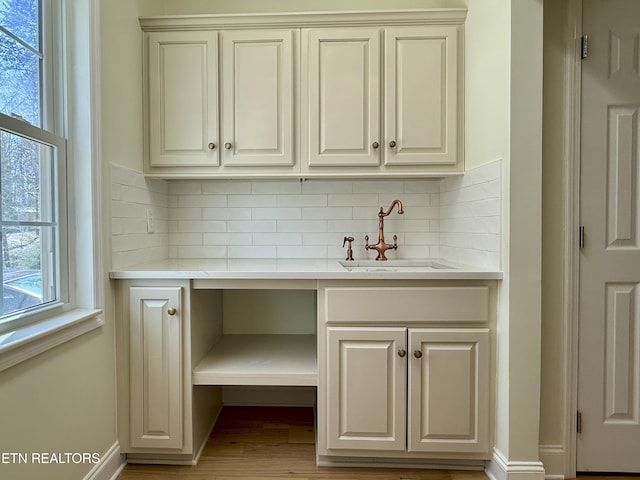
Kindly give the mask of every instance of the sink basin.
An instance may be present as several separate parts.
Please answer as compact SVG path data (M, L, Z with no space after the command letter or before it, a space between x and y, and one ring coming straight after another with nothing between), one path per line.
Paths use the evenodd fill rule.
M387 271L391 272L406 271L436 270L447 269L454 269L456 268L440 261L427 259L425 260L390 260L384 261L368 260L346 261L339 261L340 265L347 270L352 271L365 271L378 272Z

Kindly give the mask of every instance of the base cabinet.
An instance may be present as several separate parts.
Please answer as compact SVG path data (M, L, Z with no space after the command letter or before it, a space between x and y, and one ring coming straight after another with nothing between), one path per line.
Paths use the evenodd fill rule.
M492 367L491 330L495 317L495 285L488 283L389 282L385 281L345 282L320 284L318 303L318 360L319 375L318 398L318 456L330 463L333 457L367 457L379 459L451 459L482 460L490 458L492 446Z
M213 387L192 385L192 365L200 361L216 338L216 326L221 304L220 295L215 292L194 292L188 280L136 279L118 282L116 293L116 335L118 414L118 430L120 449L130 463L178 463L191 464L196 457L199 447L208 437L209 431L221 407L221 393ZM210 322L194 322L194 318L208 318Z
M450 329L331 327L327 331L328 376L327 447L332 449L385 450L416 452L484 452L488 450L489 329Z
M129 311L130 407L130 446L142 448L183 448L183 439L182 371L181 373L182 357L181 287L152 288L148 287L130 287L129 292Z

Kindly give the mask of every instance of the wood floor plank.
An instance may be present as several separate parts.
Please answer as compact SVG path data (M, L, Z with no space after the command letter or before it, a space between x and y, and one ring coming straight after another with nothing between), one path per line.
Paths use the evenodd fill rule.
M484 472L453 472L436 470L376 468L356 468L320 467L316 466L314 420L314 413L312 408L254 407L225 407L196 466L127 465L118 480L173 480L178 478L182 480L400 480L488 480Z

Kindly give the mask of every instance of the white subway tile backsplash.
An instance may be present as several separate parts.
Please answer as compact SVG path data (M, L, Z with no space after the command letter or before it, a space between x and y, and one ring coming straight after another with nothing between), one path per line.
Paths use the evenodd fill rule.
M252 233L205 233L203 237L203 243L206 245L220 246L233 245L252 245Z
M277 248L277 258L302 259L323 259L327 258L327 246L289 246L279 245Z
M318 193L330 195L339 194L349 194L353 193L353 181L343 181L337 180L333 181L317 180L308 180L301 183L302 190L302 194L306 195Z
M227 225L225 221L203 220L179 220L177 224L177 231L181 233L196 233L200 232L204 233L213 232L225 232L227 229Z
M409 194L415 193L430 194L440 194L440 180L428 180L409 180L404 182L404 193Z
M393 193L393 194L404 193L404 182L391 180L376 180L374 181L362 181L354 182L353 187L353 193L356 194L370 193L374 194Z
M258 194L244 195L237 195L228 195L228 207L276 207L276 195L262 195Z
M112 166L110 170L111 192L111 237L112 267L116 268L128 266L149 261L159 260L168 257L169 231L168 219L169 215L169 189L166 181L154 179L147 179L139 173L122 167ZM154 233L147 233L147 211L152 212Z
M327 206L327 195L313 194L307 195L277 195L277 207L318 207Z
M327 232L327 220L277 220L277 232L295 232L308 233Z
M188 181L174 181L169 183L169 195L173 196L184 195L202 195L202 185L200 182Z
M248 182L229 181L221 182L214 181L212 182L207 182L202 184L202 194L251 194L252 183Z
M185 259L194 258L196 259L201 258L227 258L228 254L228 246L190 246L182 245L177 247L177 258Z
M443 179L440 185L440 216L437 227L440 234L439 251L442 257L458 262L500 269L501 227L501 183L502 161L496 161L468 171L463 176Z
M252 208L252 219L257 220L298 220L302 218L302 208L286 207L281 208Z
M193 208L216 207L227 207L227 195L181 195L177 197L177 204L178 208Z
M248 220L244 221L240 220L231 220L227 222L227 227L229 232L242 232L253 233L276 232L276 221L272 220Z
M307 245L311 246L316 245L341 245L343 242L343 238L348 235L342 235L335 233L330 233L303 233L302 241L303 245Z
M206 220L251 220L251 208L224 208L202 208L202 218Z
M228 258L277 258L277 246L228 246Z
M179 208L169 208L169 220L203 220L202 208Z
M259 246L264 245L271 245L275 246L284 245L302 245L302 233L253 233L253 245Z
M388 253L389 258L442 257L455 261L500 268L501 198L501 161L466 171L465 175L441 179L385 180L239 180L171 180L147 179L139 173L113 165L111 175L113 268L164 258L343 258L347 251L342 246L344 235L356 237L353 246L355 258L375 258L375 252L364 250L365 234L373 245L378 239L378 210L387 208L395 198L403 202L405 213L399 216L396 208L385 220L385 240L391 243L394 233L398 238L399 249ZM147 209L153 211L156 234L147 234Z
M357 207L362 206L376 206L379 202L377 194L335 194L328 197L328 205L331 206Z
M257 181L252 183L251 192L253 194L301 194L302 190L301 182L298 180L292 180L290 181Z
M170 237L169 241L171 245L180 245L184 246L195 245L204 245L204 234L200 233L173 233Z
M343 207L306 207L302 209L302 219L304 220L329 219L327 218L336 219L352 219L352 212L351 208Z

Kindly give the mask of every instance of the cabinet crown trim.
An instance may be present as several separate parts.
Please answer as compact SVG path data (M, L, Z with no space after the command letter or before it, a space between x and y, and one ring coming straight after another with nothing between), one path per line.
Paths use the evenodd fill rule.
M439 8L432 9L326 12L306 12L242 14L210 14L140 17L139 21L143 31L176 31L241 28L268 28L287 27L292 28L356 26L416 25L463 24L466 18L467 8Z

